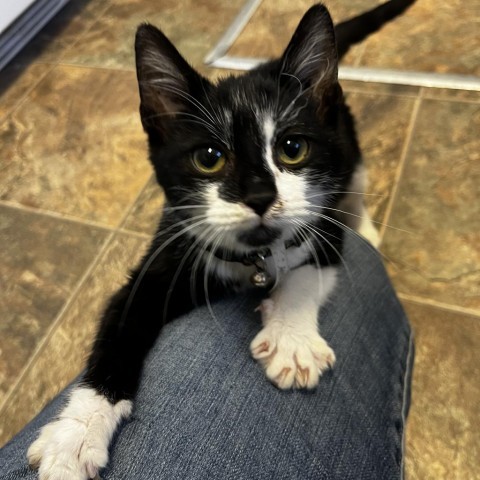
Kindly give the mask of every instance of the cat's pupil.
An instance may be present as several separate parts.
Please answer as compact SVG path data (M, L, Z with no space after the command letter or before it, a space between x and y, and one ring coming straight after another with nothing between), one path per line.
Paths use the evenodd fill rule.
M214 168L221 158L222 158L223 154L222 152L214 148L209 147L202 150L199 155L199 160L204 167L208 168Z
M295 159L298 155L301 149L301 145L298 140L292 139L289 139L285 140L282 146L283 151L285 155L292 159Z

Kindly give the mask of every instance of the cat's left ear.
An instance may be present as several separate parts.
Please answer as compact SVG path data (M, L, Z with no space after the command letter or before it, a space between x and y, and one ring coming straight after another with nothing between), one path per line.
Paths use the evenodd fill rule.
M141 100L140 111L143 127L150 134L154 134L163 141L168 132L171 119L180 113L193 109L198 101L195 100L195 92L206 86L209 82L199 75L188 63L163 33L153 25L143 24L138 28L135 41L137 75Z
M295 76L305 88L311 88L316 95L324 96L336 92L338 85L338 57L335 39L334 26L330 15L325 6L318 4L309 9L302 19L280 61L282 69L281 73Z

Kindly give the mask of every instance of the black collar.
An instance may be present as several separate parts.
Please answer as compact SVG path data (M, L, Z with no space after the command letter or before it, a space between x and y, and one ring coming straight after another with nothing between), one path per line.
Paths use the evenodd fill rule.
M267 258L273 255L270 248L266 247L260 248L247 253L240 253L220 247L214 250L214 255L216 258L224 261L241 263L248 266L256 264L258 258ZM302 246L300 245L306 240L302 238L294 238L284 242L285 249ZM210 248L207 248L207 251L211 252Z

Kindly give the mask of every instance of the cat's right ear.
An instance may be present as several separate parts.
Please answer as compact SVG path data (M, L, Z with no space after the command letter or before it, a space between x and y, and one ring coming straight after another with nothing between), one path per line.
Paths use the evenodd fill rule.
M137 76L141 101L140 108L140 113L143 126L147 133L154 133L162 138L168 133L168 126L171 118L179 113L188 110L191 106L193 92L204 80L187 62L163 33L154 26L147 24L141 24L136 32L135 47Z
M305 89L309 89L317 97L326 99L337 91L338 67L338 57L336 48L334 28L332 20L326 7L320 3L311 7L303 17L281 59L281 74L285 74L296 78Z

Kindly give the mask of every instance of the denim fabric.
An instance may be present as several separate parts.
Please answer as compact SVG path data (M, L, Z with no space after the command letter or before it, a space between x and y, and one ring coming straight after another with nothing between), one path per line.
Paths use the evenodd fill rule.
M413 355L410 328L377 254L360 240L348 236L345 252L345 261L335 293L320 313L320 331L336 352L337 362L333 370L324 374L316 391L280 391L265 379L262 369L249 355L249 343L261 327L259 315L253 311L261 299L259 292L238 295L214 305L215 320L206 308L200 308L167 326L148 357L131 419L122 425L112 444L110 464L102 473L103 480L195 480L199 479L246 480L372 479L393 480L402 478L402 440L405 416L408 410L410 377ZM0 479L34 479L36 474L26 467L25 454L39 427L48 422L60 408L64 395L57 398L15 438L0 451Z

